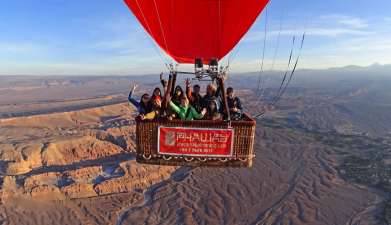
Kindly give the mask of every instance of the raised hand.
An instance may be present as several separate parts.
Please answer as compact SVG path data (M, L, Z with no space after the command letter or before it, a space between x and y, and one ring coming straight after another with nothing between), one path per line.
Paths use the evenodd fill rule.
M223 74L222 73L220 77L222 81L223 81L227 80L228 76L228 75L225 71Z
M165 97L166 102L169 103L171 100L171 95L169 94L168 93Z
M137 88L138 87L137 83L134 83L130 85L130 88L133 93Z
M163 73L161 73L160 76L160 80L163 87L164 88L166 88L168 84L168 83L163 77Z
M206 108L202 108L204 109L201 111L201 113L203 116L207 113L207 109Z
M189 78L188 77L185 81L186 88L187 86L188 88L191 84L191 82Z

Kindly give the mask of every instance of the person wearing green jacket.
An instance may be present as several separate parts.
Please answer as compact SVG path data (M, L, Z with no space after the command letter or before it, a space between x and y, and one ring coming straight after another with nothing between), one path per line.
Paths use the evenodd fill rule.
M179 106L177 105L172 101L169 102L170 106L170 107L174 112L178 114L179 118L183 120L187 120L202 119L206 113L206 109L205 108L199 113L191 106L190 106L188 98L184 95L183 95L180 100L180 104Z

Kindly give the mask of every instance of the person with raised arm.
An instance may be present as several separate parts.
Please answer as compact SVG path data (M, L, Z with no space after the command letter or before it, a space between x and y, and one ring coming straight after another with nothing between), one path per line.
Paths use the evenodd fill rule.
M176 113L177 113L178 117L183 120L187 120L202 119L206 113L206 109L204 109L199 113L190 105L189 100L185 95L181 95L183 96L180 99L180 104L178 105L173 102L174 101L169 101L170 108Z
M140 101L137 101L137 100L133 98L133 95L138 86L136 83L133 83L130 87L131 90L130 91L128 97L129 102L134 105L140 115L144 115L150 112L151 112L152 108L151 101L150 103L150 98L149 94L145 93L142 95Z

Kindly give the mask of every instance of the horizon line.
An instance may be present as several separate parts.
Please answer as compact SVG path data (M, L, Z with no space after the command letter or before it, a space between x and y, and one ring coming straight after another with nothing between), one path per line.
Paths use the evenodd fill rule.
M0 77L27 77L25 76L34 77L51 77L49 76L58 77L110 77L114 77L145 76L153 76L159 73L160 74L158 71L156 74L152 73L136 74L85 74L52 74L48 75L30 74L0 74ZM375 66L391 66L391 64L381 64L376 62L365 66L352 64L344 66L337 67L319 68L301 68L296 70L296 72L301 71L323 71L340 69L353 68L363 69ZM248 71L244 72L232 72L231 74L243 75L248 74L254 73L258 73L261 71ZM280 70L274 69L276 70L268 70L262 71L265 73L270 73L285 72L285 70ZM287 70L291 72L291 69Z

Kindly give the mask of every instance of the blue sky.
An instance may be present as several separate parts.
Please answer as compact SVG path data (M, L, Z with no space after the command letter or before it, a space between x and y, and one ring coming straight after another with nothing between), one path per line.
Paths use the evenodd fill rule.
M0 0L0 75L126 75L152 73L157 73L165 68L150 39L139 25L122 0ZM293 36L299 37L305 30L307 36L299 68L325 68L352 65L366 66L375 63L387 64L391 62L391 0L370 1L366 0L272 0L268 8L267 38L264 64L265 70L271 69L274 61L274 69L285 69ZM237 72L257 71L260 67L264 34L265 12L259 18L234 52L235 57L231 65L232 71ZM273 56L276 49L278 37L280 37L279 46L276 57ZM296 45L295 55L299 52Z

